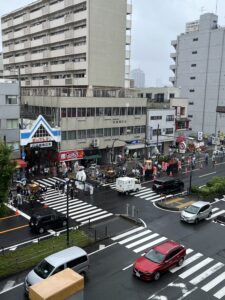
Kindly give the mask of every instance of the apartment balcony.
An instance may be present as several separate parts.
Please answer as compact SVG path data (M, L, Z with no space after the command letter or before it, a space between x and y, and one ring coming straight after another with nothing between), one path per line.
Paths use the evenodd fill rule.
M130 45L131 43L131 35L126 35L126 45Z
M132 14L132 4L127 4L127 14Z
M24 35L24 29L22 29L18 31L14 31L14 37L15 39L21 37L25 36Z
M172 53L170 54L170 58L172 58L175 62L176 60L176 55L177 57L176 53Z
M42 15L42 9L41 8L38 10L30 13L30 19L33 20L37 18L40 18Z
M130 52L131 54L130 50L126 50L125 57L125 59L130 59Z
M14 51L17 51L25 49L24 44L25 43L18 43L20 44L15 44L14 47Z
M173 40L172 39L171 44L176 50L177 44L178 43L177 40Z
M80 28L76 30L74 30L74 34L73 32L74 38L84 37L82 36L87 36L88 34L86 26L85 28Z
M15 57L15 63L25 62L26 61L25 56L26 55L23 55Z
M3 22L5 23L1 23L1 26L2 30L9 28L8 22Z
M46 72L48 72L49 69L48 66L40 66L36 67L32 67L31 66L29 75L30 73L33 74L42 74Z
M131 20L128 20L127 18L126 23L126 29L129 30L131 29L132 25L132 24Z
M173 85L176 79L176 77L172 76L174 77L169 77L169 80Z
M43 38L39 38L41 39L33 40L31 42L31 47L34 47L41 46L45 43L43 43Z
M52 13L59 11L64 9L64 1L57 3L49 6L49 12Z
M30 34L33 34L39 32L43 30L42 24L40 24L30 27Z
M130 65L125 65L125 74L130 74Z
M176 69L176 65L172 64L174 65L170 65L170 70L172 70L175 74Z
M21 16L15 19L13 19L13 26L19 25L19 24L23 23L23 20L24 22L23 16Z
M2 36L2 41L6 41L12 39L14 39L14 32L11 32Z

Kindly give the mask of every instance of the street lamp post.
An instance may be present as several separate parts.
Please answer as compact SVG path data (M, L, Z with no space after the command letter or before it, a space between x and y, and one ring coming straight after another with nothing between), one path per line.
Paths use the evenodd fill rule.
M191 194L192 184L192 169L193 171L192 160L191 163L190 173L189 184L189 194Z
M67 185L66 195L67 193L67 206L66 204L67 210L67 247L69 247L69 180L68 178L66 183Z

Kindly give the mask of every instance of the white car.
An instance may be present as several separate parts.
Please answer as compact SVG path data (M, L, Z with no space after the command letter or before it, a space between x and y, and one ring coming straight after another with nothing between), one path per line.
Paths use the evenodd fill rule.
M189 223L193 223L197 224L199 221L207 218L211 216L212 214L212 207L210 203L208 202L202 201L198 201L187 207L182 211L181 212L180 220Z

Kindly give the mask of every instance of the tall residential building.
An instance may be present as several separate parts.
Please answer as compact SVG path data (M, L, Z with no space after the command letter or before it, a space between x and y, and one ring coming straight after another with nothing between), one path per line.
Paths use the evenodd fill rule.
M20 157L19 146L19 140L20 142L19 133L19 120L20 116L19 95L19 85L16 81L0 79L0 140L4 142L13 147L13 158L17 158Z
M3 78L3 57L1 51L0 54L0 79Z
M145 75L144 71L143 71L139 68L137 69L135 69L131 70L131 79L134 80L134 87L137 88L144 88L145 86Z
M170 43L176 51L169 56L174 60L174 64L169 67L174 72L174 77L169 77L174 86L181 88L181 97L189 98L189 112L188 116L191 120L191 128L196 132L201 131L207 134L218 134L218 131L225 132L225 91L224 87L225 83L225 28L219 27L217 23L218 16L210 12L200 16L200 20L186 24L186 32L181 34L174 40Z
M86 95L90 96L94 93L99 95L110 93L114 90L128 86L130 82L124 82L129 78L130 42L131 18L132 6L125 0L40 0L1 17L2 30L4 74L6 78L15 75L15 71L19 66L22 90L24 95L64 95L68 94L68 90L75 95ZM70 89L59 89L60 87L67 88L76 88L76 90ZM48 87L56 87L56 89L48 89Z

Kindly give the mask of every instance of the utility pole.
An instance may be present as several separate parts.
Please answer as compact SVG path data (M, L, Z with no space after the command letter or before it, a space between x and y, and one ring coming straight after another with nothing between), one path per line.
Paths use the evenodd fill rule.
M156 145L158 151L158 146L159 132L159 125L158 123L157 130L157 140Z

